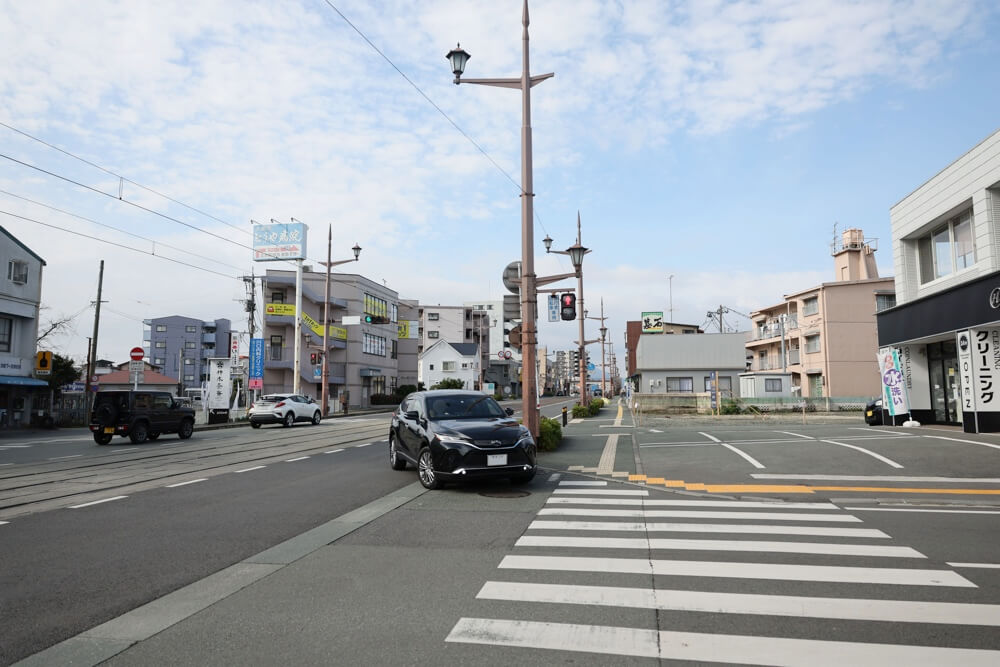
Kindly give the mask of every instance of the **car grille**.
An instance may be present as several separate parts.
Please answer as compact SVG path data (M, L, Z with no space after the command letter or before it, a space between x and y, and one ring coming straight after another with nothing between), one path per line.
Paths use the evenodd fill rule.
M517 443L515 442L505 442L497 440L485 439L480 440L473 440L473 444L481 448L488 448L509 447Z

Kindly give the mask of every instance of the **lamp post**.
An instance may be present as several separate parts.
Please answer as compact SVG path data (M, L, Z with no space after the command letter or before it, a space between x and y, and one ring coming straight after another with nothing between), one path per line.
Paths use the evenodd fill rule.
M669 283L669 301L670 323L672 324L674 320L673 319L672 290L672 280L675 275L671 274L668 279Z
M536 339L535 304L537 299L534 269L533 228L533 206L532 147L530 115L530 88L555 74L549 73L532 77L529 72L529 18L527 0L524 0L522 16L522 73L520 78L460 79L471 55L458 46L446 55L455 76L454 84L467 83L519 89L522 93L521 168L522 277L520 290L522 325L522 368L534 369L536 361ZM539 434L539 418L536 397L536 379L533 372L524 372L522 376L522 407L523 423L536 439Z
M356 243L352 250L355 258L347 260L331 261L332 229L332 223L328 227L328 243L327 262L319 262L326 267L324 304L323 319L324 323L323 340L323 347L321 355L322 370L321 379L322 386L321 391L321 408L324 419L328 414L329 388L328 384L329 376L329 313L330 291L330 271L332 267L351 262L358 261L362 248ZM347 371L345 363L345 377Z
M602 395L606 397L606 390L604 380L605 374L606 374L604 350L605 340L607 329L604 325L604 321L608 318L604 315L603 298L601 300L601 315L598 317L587 317L587 311L584 311L584 319L591 319L601 321L601 326L599 330L601 333L600 343L601 341L601 372L602 376L601 383L601 387Z

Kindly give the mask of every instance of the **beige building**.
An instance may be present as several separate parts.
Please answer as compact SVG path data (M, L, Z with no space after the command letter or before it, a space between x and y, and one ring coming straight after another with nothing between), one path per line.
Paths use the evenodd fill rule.
M751 366L741 382L754 381L758 388L757 397L803 395L807 397L863 397L880 395L881 389L876 356L878 350L875 313L895 305L894 278L879 278L874 256L876 245L872 240L866 241L860 229L847 229L833 245L835 281L786 295L780 303L752 312L753 331L746 347Z

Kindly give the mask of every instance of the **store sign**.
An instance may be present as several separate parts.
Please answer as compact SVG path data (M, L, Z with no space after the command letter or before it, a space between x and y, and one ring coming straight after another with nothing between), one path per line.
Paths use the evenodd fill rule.
M663 311L658 311L656 312L641 312L642 333L663 333Z
M231 391L231 377L230 358L213 358L209 360L209 380L208 403L209 409L229 409L229 402Z
M263 384L264 356L264 338L253 338L250 340L249 355L249 370L248 389L262 389Z
M268 303L265 307L265 314L273 316L295 316L295 304L275 303Z
M975 394L974 367L972 351L972 340L971 331L965 330L956 333L956 343L960 376L961 392L961 405L963 412L969 414L966 419L971 418L971 413L975 412L977 408Z
M883 388L883 405L889 412L891 416L907 414L909 409L904 375L898 352L895 348L889 347L879 349L878 358L879 367Z
M417 339L419 330L419 321L400 320L397 324L397 338L401 340L412 339Z
M304 223L275 223L271 224L253 224L253 261L276 261L290 259L306 259L306 243L308 228Z
M973 393L977 412L1000 412L1000 329L969 329L972 361L973 383Z

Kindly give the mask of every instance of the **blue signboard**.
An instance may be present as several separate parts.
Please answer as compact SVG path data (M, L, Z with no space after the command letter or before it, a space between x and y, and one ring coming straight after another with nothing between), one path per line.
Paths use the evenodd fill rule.
M262 385L264 360L264 338L254 338L250 340L249 355L249 389L261 389Z
M588 363L587 366L587 370L590 371L591 371L595 370L596 366L592 363Z
M304 223L275 223L271 224L254 224L253 229L253 260L258 261L275 261L289 259L304 259L306 255L306 243L308 228Z
M548 322L556 322L560 321L560 301L558 296L554 294L550 294L548 297Z

